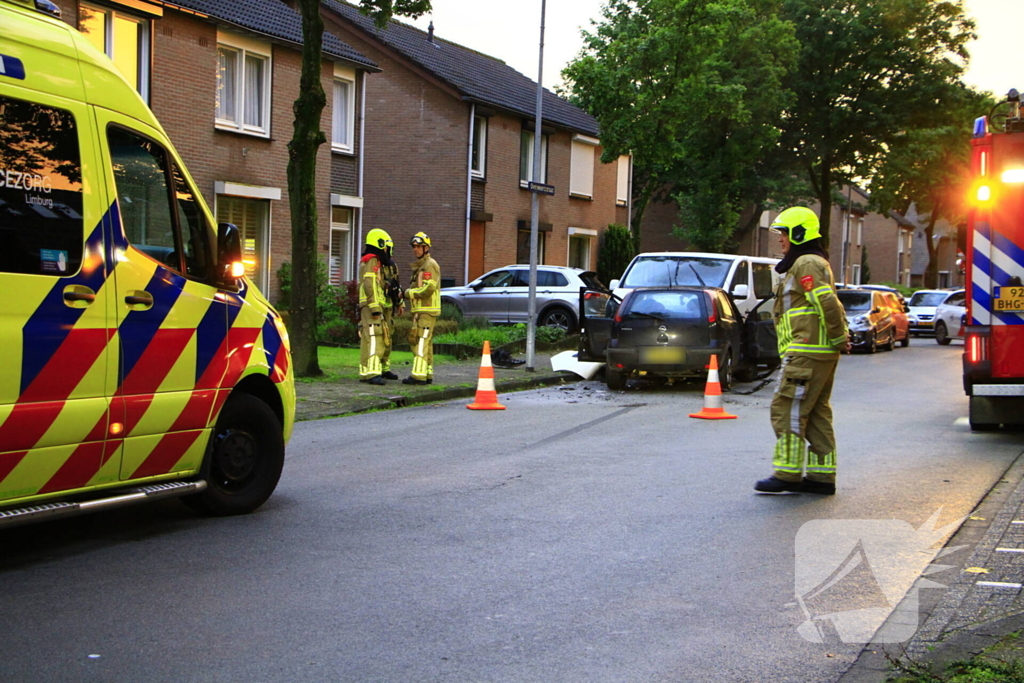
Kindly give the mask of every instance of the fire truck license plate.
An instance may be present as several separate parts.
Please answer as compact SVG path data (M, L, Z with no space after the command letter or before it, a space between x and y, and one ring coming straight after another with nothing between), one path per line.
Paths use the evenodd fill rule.
M1024 312L1024 287L1018 286L1004 286L999 288L993 301L995 311Z

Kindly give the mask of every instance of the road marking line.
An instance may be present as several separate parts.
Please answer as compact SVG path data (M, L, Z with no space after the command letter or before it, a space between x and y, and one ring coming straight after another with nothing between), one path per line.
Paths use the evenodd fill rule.
M995 552L1018 553L1024 553L1024 549L1012 548L1001 548L997 547Z
M980 586L1002 588L1010 588L1019 589L1023 587L1020 583L993 582L987 581L978 581L975 585Z

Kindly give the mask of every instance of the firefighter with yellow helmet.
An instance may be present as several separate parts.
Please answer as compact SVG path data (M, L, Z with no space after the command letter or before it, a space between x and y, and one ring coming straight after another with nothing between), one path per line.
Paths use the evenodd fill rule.
M437 263L430 255L431 239L423 232L418 232L409 241L417 260L411 265L410 287L405 291L405 298L409 300L413 318L413 322L409 335L410 346L414 355L411 376L403 380L404 384L419 385L432 383L433 371L432 336L437 317L440 313L440 269Z
M359 311L360 358L359 377L361 382L377 385L384 385L382 360L389 343L383 312L386 298L384 274L382 268L387 259L386 246L392 240L386 231L379 229L372 229L367 233L365 247L360 261L359 274Z
M806 207L792 207L780 213L770 227L778 236L784 257L775 268L783 277L775 292L774 316L782 365L779 382L771 404L771 422L777 438L772 464L773 475L755 483L755 490L762 493L803 492L831 495L835 493L836 467L836 447L829 401L840 354L850 349L843 306L836 295L834 279L822 241L818 216Z

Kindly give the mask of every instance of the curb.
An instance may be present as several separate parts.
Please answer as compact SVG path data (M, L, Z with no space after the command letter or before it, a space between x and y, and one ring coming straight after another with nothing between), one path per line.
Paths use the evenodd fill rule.
M476 387L452 387L443 390L418 393L407 396L393 396L371 401L334 413L324 414L302 419L296 419L296 422L310 421L348 416L376 410L385 410L408 407L475 396ZM507 379L496 382L498 393L519 391L548 386L564 384L581 381L581 377L568 373L556 375L544 375L526 379Z
M992 487L981 499L970 514L986 521L965 520L943 547L968 546L972 551L934 559L934 563L953 566L957 573L945 591L934 591L930 597L927 592L922 592L919 608L919 628L909 642L888 646L900 657L906 654L905 648L922 638L933 617L949 609L944 603L944 599L963 589L963 585L974 580L965 578L962 570L967 567L988 537L999 514L1011 501L1012 496L1024 482L1024 454L1020 454L1007 468ZM940 639L928 646L934 648L923 657L915 656L915 661L925 660L931 662L953 659L977 647L979 643L992 644L998 624L1016 624L1011 616L957 631L946 631L943 627L934 635ZM884 645L868 644L864 647L851 665L839 677L835 683L879 683L895 673L886 659Z

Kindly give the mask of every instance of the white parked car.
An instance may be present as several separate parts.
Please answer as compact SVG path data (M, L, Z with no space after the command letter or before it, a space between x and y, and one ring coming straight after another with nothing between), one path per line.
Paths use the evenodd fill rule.
M758 302L771 296L781 276L773 270L779 259L730 254L690 252L649 252L639 254L630 262L620 280L613 280L610 285L614 295L620 299L634 289L645 287L693 286L721 288L730 293L741 314L746 315ZM761 308L759 314L770 316L770 309Z
M937 307L935 315L935 340L942 345L948 345L952 339L963 339L964 334L966 307L965 308L966 299L965 290L957 290L952 293Z
M933 334L935 327L935 316L937 307L956 291L954 290L921 289L913 293L908 302L910 319L910 329L913 334Z

